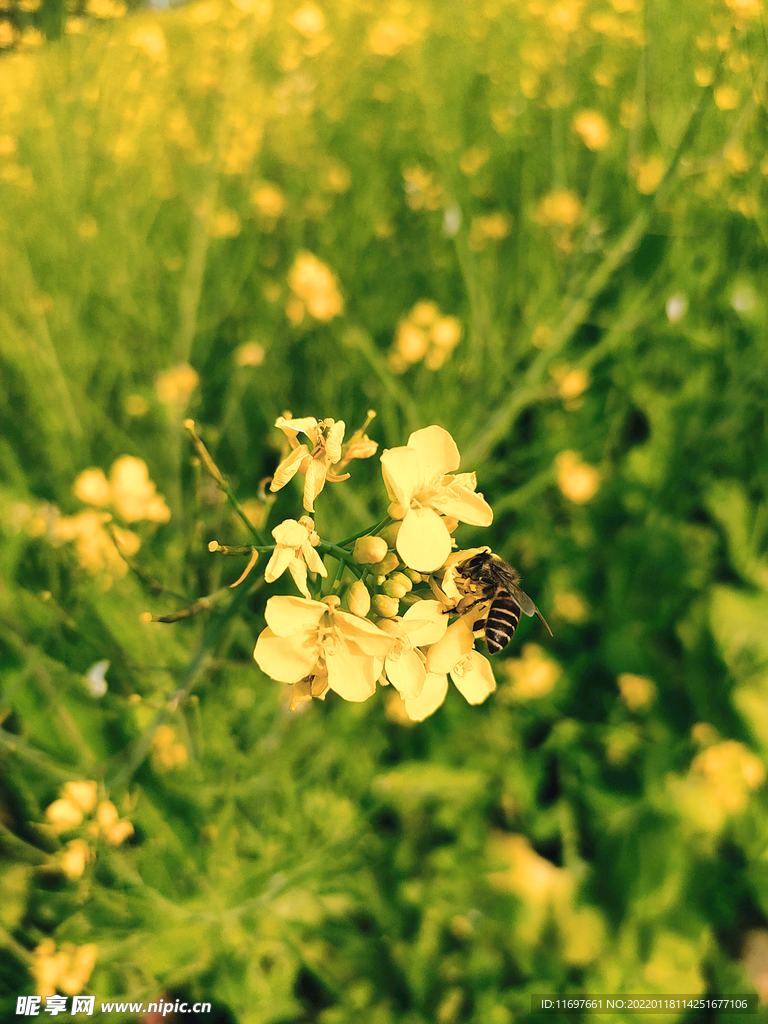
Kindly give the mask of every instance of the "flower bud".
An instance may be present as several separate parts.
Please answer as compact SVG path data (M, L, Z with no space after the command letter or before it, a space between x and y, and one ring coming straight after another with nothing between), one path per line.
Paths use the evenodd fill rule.
M411 591L413 585L411 580L408 575L400 571L392 574L390 578L392 581L404 587L406 592Z
M398 614L399 608L399 603L397 599L383 594L377 594L372 601L372 609L375 614L383 618L392 618Z
M353 560L359 564L366 564L377 563L384 559L387 554L387 543L383 538L375 536L367 536L356 539L353 552Z
M400 583L391 578L386 579L381 588L383 594L393 598L399 599L404 597L408 590Z
M387 541L388 548L394 549L398 533L402 524L399 520L390 524L381 531L379 535Z
M407 567L402 571L413 584L417 584L422 582L424 578L422 574L417 571Z
M363 619L369 612L371 605L371 599L369 591L361 579L351 585L346 594L346 603L349 611Z
M398 567L400 563L398 555L392 550L380 561L371 565L371 571L378 576L386 576Z
M408 507L398 502L394 501L388 506L388 513L391 518L398 520L403 520L408 510Z

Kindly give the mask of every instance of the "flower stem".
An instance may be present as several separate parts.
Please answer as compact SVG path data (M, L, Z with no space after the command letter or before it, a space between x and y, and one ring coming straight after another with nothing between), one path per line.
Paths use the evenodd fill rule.
M206 470L226 496L231 505L259 545L265 545L264 539L259 531L247 516L234 494L229 484L213 460L204 444L198 436L193 419L186 419L184 425L190 434L198 456Z

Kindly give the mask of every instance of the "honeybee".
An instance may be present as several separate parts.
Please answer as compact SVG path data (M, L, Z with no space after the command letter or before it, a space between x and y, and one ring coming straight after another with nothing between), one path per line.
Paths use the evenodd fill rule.
M519 623L521 611L530 617L537 615L552 636L552 631L541 613L529 596L525 594L519 586L520 574L502 558L483 550L456 566L457 583L462 586L465 596L455 609L462 615L480 603L490 602L487 610L474 624L474 629L483 628L489 654L493 655L504 649L510 643Z

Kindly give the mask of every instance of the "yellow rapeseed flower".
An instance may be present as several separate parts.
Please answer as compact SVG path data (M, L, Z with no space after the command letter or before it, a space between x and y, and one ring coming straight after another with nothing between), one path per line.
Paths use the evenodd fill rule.
M170 368L161 372L155 382L155 390L159 401L166 406L176 407L180 410L185 408L199 382L199 376L193 367L185 363Z
M98 949L95 944L77 946L71 943L64 943L58 953L53 939L47 938L42 941L33 952L33 963L30 969L36 983L36 990L39 995L45 997L53 995L57 990L67 995L75 995L81 992L88 982L96 962Z
M593 110L582 110L576 114L573 120L573 127L584 143L590 150L597 151L604 149L610 141L610 129L606 120L602 114Z
M391 621L386 630L395 638L394 646L385 659L385 672L387 680L395 687L405 700L417 699L421 694L427 677L426 656L421 649L441 641L448 627L448 618L443 613L440 603L433 600L421 600L411 606L402 617Z
M264 578L267 583L272 583L288 569L296 585L303 595L309 599L310 595L307 585L307 569L326 578L327 572L323 561L315 550L320 538L314 529L314 523L308 516L304 516L298 521L291 519L284 521L272 530L272 535L276 542L276 547L265 569Z
M536 215L538 222L544 225L552 224L564 227L572 227L581 219L582 205L578 196L570 190L556 190L543 197L539 205Z
M279 417L275 424L287 437L293 451L277 467L270 486L272 492L279 490L299 472L305 476L303 504L306 511L314 513L314 501L323 488L327 479L336 482L347 479L349 475L337 476L328 473L329 467L339 462L342 456L342 444L345 428L344 422L327 418L319 422L311 417L291 419ZM311 440L312 448L298 442L297 433L303 433Z
M98 828L102 831L111 845L118 846L134 832L134 828L131 822L126 819L120 819L117 809L110 800L100 802L96 811L96 820Z
M572 451L563 451L556 456L557 483L562 493L574 503L580 504L590 501L598 491L600 484L600 474L596 468L582 462L577 454Z
M311 39L321 33L325 27L325 17L321 9L315 4L308 2L298 8L288 20L292 27L307 39Z
M481 494L476 492L477 481L474 473L455 473L460 463L460 453L451 435L441 427L434 425L411 433L407 445L384 451L381 456L382 474L391 502L389 509L392 518L403 520L396 541L397 552L408 567L419 572L431 573L441 567L451 552L451 536L446 522L447 518L477 526L489 526L493 517L492 510Z
M104 473L101 469L95 467L83 471L76 479L73 489L76 497L85 504L100 506L110 505L112 498L112 494L110 486Z
M621 673L617 681L622 700L629 710L634 712L647 710L656 698L657 691L655 683L646 677L629 673Z
M562 672L558 664L538 645L529 643L523 646L520 657L510 659L504 663L504 668L508 675L511 685L508 695L511 701L525 701L546 696L552 691L562 676Z
M288 277L288 284L293 293L306 307L311 316L320 321L327 322L343 312L344 302L335 276L327 265L322 262L309 252L305 251L297 255Z
M171 514L162 496L157 494L156 486L149 477L148 468L143 460L126 455L115 461L110 471L110 482L113 506L124 521L131 522L142 520L164 523L170 519Z
M74 839L67 843L66 847L61 856L61 865L64 872L69 878L77 878L81 877L89 860L92 858L92 851L87 842L81 839Z
M120 553L130 556L136 553L140 546L140 538L131 531L116 526L112 527L112 537L104 527L112 518L109 514L88 510L71 517L61 517L50 527L53 541L66 542L74 541L79 563L85 568L96 573L103 572L119 577L125 576L128 568ZM115 546L113 535L120 546L120 552Z
M639 192L643 194L651 194L656 191L664 176L665 170L665 164L661 157L657 155L647 157L637 156L631 161L630 170L634 177L636 186Z
M267 627L258 638L254 651L254 657L260 668L273 679L288 683L296 683L314 676L327 677L329 687L348 701L363 701L372 695L384 664L384 659L394 645L394 640L371 622L339 609L339 599L331 596L322 602L290 597L271 597L267 603L265 613Z

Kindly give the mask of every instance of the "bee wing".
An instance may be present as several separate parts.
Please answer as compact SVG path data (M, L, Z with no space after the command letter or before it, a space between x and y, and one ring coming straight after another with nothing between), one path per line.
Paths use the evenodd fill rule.
M553 635L551 629L541 613L530 597L526 594L515 584L510 590L521 609L527 616L532 617L536 615L541 621L547 629L551 636Z

